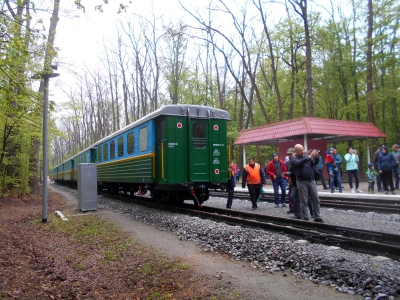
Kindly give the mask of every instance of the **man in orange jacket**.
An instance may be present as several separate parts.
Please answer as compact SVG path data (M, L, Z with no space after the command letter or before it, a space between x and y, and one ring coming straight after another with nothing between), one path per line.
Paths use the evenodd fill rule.
M265 174L264 172L258 163L255 163L254 158L249 158L249 163L245 167L243 171L242 184L242 188L245 188L246 182L247 184L249 193L252 204L252 210L257 210L257 200L260 195L261 189L264 184L265 186Z

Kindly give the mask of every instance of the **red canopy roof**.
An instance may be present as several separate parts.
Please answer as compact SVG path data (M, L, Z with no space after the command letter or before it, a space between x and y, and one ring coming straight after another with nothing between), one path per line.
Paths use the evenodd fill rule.
M379 130L374 124L370 123L339 120L307 117L306 117L264 125L244 130L241 131L234 145L240 145L244 144L253 145L276 145L280 142L303 139L306 134L308 140L325 140L329 142L334 142L358 139L375 138L386 138L386 135Z

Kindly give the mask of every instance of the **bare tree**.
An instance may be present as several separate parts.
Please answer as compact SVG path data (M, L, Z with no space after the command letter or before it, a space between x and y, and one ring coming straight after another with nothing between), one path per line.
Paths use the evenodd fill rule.
M366 54L367 66L367 98L368 116L371 123L375 124L375 120L373 102L373 81L372 58L372 48L373 42L372 38L373 30L373 7L372 0L368 0L368 19L367 42L367 50Z
M308 109L308 113L310 117L314 116L313 90L312 79L312 59L311 44L309 28L308 17L307 4L307 0L289 0L293 7L296 13L303 19L305 36L306 51L306 55L307 85Z

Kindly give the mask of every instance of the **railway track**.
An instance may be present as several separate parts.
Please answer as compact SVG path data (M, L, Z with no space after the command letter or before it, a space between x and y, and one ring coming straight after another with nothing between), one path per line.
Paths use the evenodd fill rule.
M387 214L400 214L400 200L372 199L368 199L364 198L354 199L344 198L335 200L331 198L326 198L320 194L320 205L323 207L334 208L338 209L359 211L366 212L373 212ZM260 201L273 203L274 199L273 195L265 194L260 197ZM248 193L242 193L234 193L234 198L244 200L249 200L249 196ZM217 197L227 197L227 192L210 192L210 196Z
M287 218L257 214L211 207L204 205L202 209L190 204L184 204L180 207L174 207L167 205L153 203L148 201L149 197L142 196L126 197L118 196L118 200L133 202L137 204L172 212L184 214L237 226L256 228L270 231L281 232L293 237L307 240L311 242L340 247L342 248L369 254L385 256L398 260L400 259L400 235L344 227L333 225L317 223L310 221L298 220Z

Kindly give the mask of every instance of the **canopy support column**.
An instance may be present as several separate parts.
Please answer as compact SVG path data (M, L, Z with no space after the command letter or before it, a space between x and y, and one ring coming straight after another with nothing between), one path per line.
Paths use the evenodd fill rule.
M244 143L242 150L243 148L243 158L242 156L243 162L243 169L245 167L247 163L246 162L246 150L245 145Z
M308 151L308 147L307 134L304 134L304 138L303 136L304 142L304 148L307 152Z
M370 161L370 151L369 144L369 140L367 137L366 141L366 145L367 157L367 162L369 165Z

